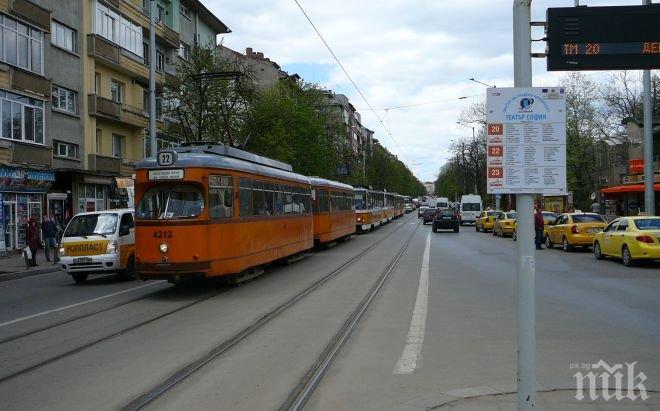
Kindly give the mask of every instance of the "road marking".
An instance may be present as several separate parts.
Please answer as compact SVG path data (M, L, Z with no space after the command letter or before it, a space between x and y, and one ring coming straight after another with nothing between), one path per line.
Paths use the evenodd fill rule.
M34 318L53 313L73 308L90 303L98 301L133 291L158 284L166 281L162 280L160 281L152 282L144 285L121 291L107 295L65 306L34 314L9 321L2 323L0 323L0 327L6 326Z
M408 333L406 344L394 370L394 374L409 374L413 373L417 365L418 359L422 348L425 331L425 327L427 315L428 295L429 267L431 236L431 232L429 231L424 251L416 300Z

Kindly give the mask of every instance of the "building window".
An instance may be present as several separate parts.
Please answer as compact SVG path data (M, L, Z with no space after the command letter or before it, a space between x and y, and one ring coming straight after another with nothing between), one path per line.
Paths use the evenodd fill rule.
M178 139L160 134L156 136L157 147L157 151L168 148L177 147L180 145L180 141ZM151 151L151 147L148 133L145 133L143 141L143 147L144 157L148 157L152 156Z
M180 11L181 15L182 15L189 20L191 20L191 14L190 9L188 9L185 5L181 4L180 5Z
M13 140L35 142L33 143L44 144L44 105L43 101L27 97L4 91L0 91L0 117L2 121L1 133L0 137Z
M156 54L157 59L156 60L156 69L159 71L163 71L165 67L165 56L163 52L157 51Z
M143 42L142 27L125 18L98 2L96 3L95 33L117 44L121 47L140 57L143 57Z
M96 155L97 154L102 154L102 130L100 129L96 129L95 142Z
M34 29L11 18L5 15L0 14L0 58L5 62L39 74L43 74L42 60L43 62L43 49L42 44L43 34L40 30Z
M191 50L190 46L182 42L181 41L180 46L178 53L178 56L186 60L189 60L191 56Z
M123 158L125 137L121 135L116 134L112 134L112 150L113 156L119 158Z
M53 143L53 151L55 156L64 157L75 159L77 159L79 154L78 149L78 145L76 144L67 143L54 140Z
M79 211L84 212L101 211L105 210L106 186L97 184L81 183L78 186L78 193Z
M166 14L167 14L165 10L162 6L158 4L157 7L157 11L156 20L159 22L163 22L165 19Z
M53 85L52 88L52 103L54 108L75 114L77 112L76 107L76 92L59 86Z
M51 26L51 43L59 47L63 48L72 52L76 52L76 31L58 22L53 20Z
M112 81L111 79L111 92L112 100L119 103L123 102L123 84L113 79Z

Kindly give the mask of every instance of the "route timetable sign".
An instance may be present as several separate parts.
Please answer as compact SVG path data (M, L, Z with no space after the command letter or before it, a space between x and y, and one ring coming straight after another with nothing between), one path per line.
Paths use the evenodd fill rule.
M566 70L606 70L629 69L660 69L660 3L649 5L627 6L549 8L547 12L547 42L548 48L547 71Z
M567 194L566 181L566 130L565 89L561 87L535 88L488 88L487 93L487 189L490 194L529 194L562 195Z

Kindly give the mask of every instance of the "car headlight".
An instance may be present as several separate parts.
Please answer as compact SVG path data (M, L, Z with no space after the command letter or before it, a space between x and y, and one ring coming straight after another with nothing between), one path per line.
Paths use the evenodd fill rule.
M65 247L63 246L59 248L59 254L60 256L64 256L65 254Z
M116 241L112 241L108 243L106 249L106 254L113 254L117 252L117 243Z
M161 243L159 246L159 251L164 254L168 252L168 244L166 243Z

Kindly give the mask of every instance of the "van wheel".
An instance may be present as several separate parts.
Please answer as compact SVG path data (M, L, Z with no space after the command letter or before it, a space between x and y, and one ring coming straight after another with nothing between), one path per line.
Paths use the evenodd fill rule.
M76 284L84 284L86 281L88 277L88 274L84 273L73 273L72 276Z
M125 270L124 270L120 273L120 277L124 280L134 280L136 277L135 263L135 259L134 256L130 256Z

